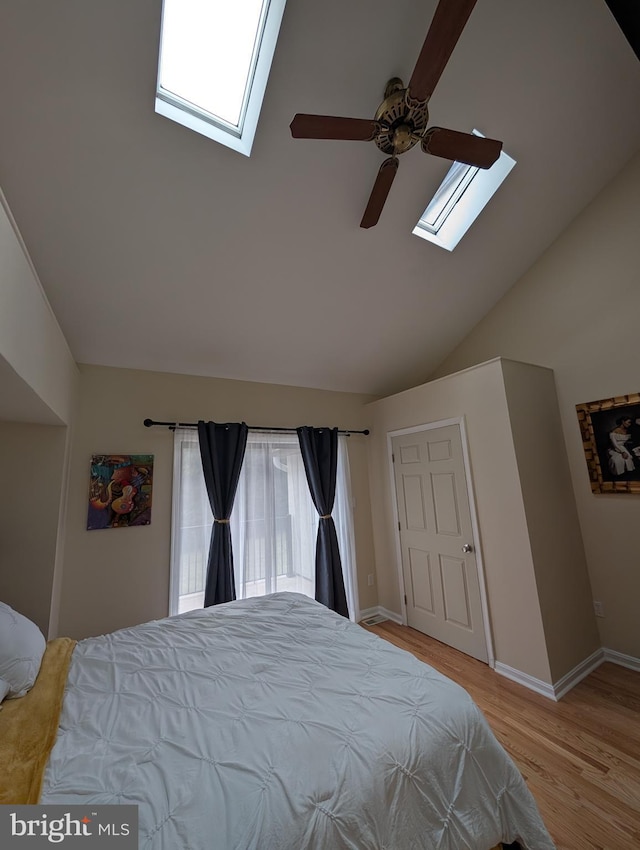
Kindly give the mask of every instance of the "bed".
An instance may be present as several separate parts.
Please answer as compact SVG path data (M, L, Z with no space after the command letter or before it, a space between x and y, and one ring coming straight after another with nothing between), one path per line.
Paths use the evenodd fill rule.
M553 844L518 770L494 737L479 709L462 688L405 652L300 594L278 593L266 597L233 602L80 641L73 649L57 731L41 781L40 804L136 804L139 808L139 850L426 850L484 850L517 841L524 850L553 850Z

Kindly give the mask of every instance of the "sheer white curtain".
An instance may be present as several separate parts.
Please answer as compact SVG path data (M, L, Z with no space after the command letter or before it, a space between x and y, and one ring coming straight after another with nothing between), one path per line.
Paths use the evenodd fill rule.
M231 526L237 599L285 590L303 593L313 598L315 591L315 549L318 524L318 515L311 498L296 434L250 431L242 470L231 517ZM187 429L176 429L174 436L174 483L172 529L171 614L203 606L206 564L213 520L202 473L197 432ZM342 560L346 594L351 618L355 620L358 610L352 504L346 437L340 434L337 475L336 498L333 513Z
M170 593L170 614L176 614L203 606L206 571L213 518L204 480L197 430L189 429L176 429L174 433L174 463L172 519L172 543Z
M317 515L309 494L296 434L250 432L231 519L237 597L241 598L288 590L314 596L314 578L315 528L317 524Z
M348 436L339 434L338 443L338 452L336 494L334 508L332 514L336 528L342 564L346 595L350 618L355 623L359 613L359 602L358 598L353 511L353 502L348 451Z

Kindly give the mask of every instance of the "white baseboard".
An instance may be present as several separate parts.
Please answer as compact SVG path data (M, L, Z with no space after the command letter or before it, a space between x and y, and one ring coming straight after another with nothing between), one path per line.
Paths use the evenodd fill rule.
M375 606L370 608L361 610L359 613L359 621L363 620L363 619L378 615L383 617L396 623L402 625L403 623L402 616L381 606Z
M384 616L390 620L400 625L404 625L402 616L381 606L378 606L378 610L380 614Z
M601 647L581 662L553 685L554 697L557 700L561 699L571 689L603 663L605 659L605 652Z
M623 654L616 651L605 648L602 651L604 656L602 661L608 661L633 670L640 672L640 659L632 656Z
M495 663L496 672L546 697L555 701L559 700L580 681L596 669L605 659L604 650L598 649L592 655L585 659L555 683L551 684L497 661Z
M627 655L605 648L600 648L593 653L552 685L506 665L498 661L495 662L495 670L500 674L527 687L532 690L555 701L559 700L564 696L576 685L606 661L640 672L640 658Z
M494 666L495 671L499 674L528 688L550 699L557 701L567 694L571 689L606 661L640 672L640 658L638 658L605 648L599 648L553 684L541 680L496 660ZM403 625L402 616L381 606L376 606L359 611L358 621L374 616L379 615L398 624Z
M544 696L553 700L557 700L554 689L552 685L536 678L496 660L494 669L497 673L530 689Z

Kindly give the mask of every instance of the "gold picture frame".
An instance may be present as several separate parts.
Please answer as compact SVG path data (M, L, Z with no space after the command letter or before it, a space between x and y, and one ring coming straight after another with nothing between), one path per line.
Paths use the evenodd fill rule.
M592 493L600 494L626 493L640 494L640 392L576 405L577 413L589 475Z

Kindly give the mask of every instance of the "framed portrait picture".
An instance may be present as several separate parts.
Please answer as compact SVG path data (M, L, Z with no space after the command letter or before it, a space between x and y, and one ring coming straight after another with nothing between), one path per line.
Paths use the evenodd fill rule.
M640 392L581 404L576 407L590 480L592 492L605 494L612 493L640 493Z

